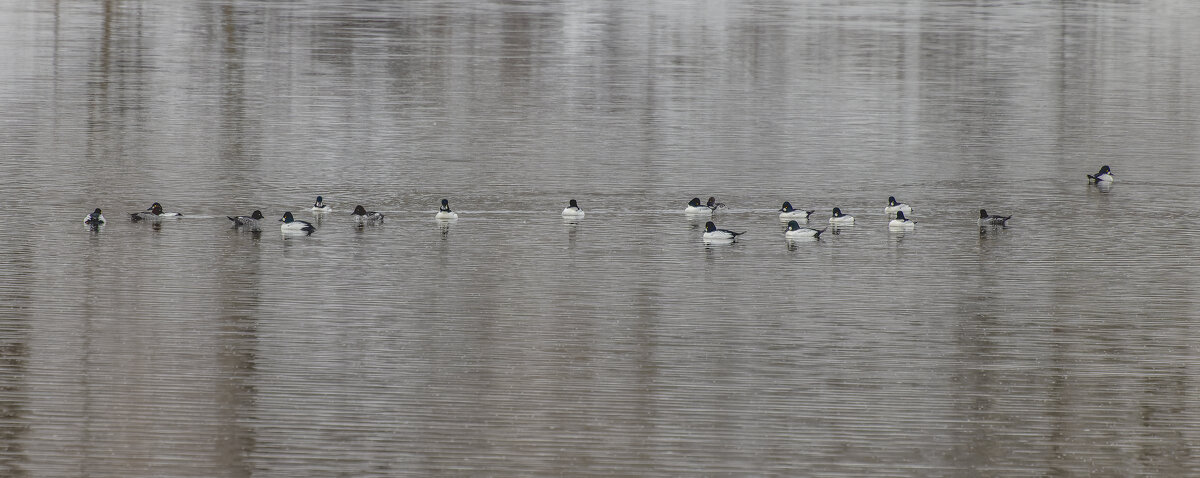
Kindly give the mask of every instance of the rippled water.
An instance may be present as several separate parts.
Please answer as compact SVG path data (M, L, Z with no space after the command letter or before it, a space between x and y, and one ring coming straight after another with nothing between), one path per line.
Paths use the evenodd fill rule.
M1200 6L1187 1L969 2L327 2L203 1L174 2L9 2L0 6L0 170L6 207L0 247L0 475L11 476L1184 476L1200 474L1197 331L1200 106ZM783 199L812 210L818 228L837 205L858 221L806 244L785 242L775 210ZM687 199L711 195L726 203L714 222L747 233L737 244L705 246L703 220L681 214ZM890 194L914 206L915 232L889 233L882 210ZM154 224L128 222L128 215L156 201L186 217ZM319 227L311 237L283 237L275 222L287 210ZM231 230L226 217L256 209L268 215L261 235ZM358 203L388 215L384 225L358 229L347 214ZM1101 164L1111 164L1120 182L1104 191L1085 181ZM977 209L1014 216L1008 229L976 227ZM432 220L443 196L462 216L450 224ZM568 223L557 214L573 197L588 217ZM92 233L81 222L95 206L111 222ZM337 209L319 217L307 209L318 193Z

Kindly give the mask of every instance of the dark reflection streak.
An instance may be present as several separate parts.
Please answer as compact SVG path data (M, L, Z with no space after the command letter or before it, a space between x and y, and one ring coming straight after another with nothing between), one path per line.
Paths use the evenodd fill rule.
M102 437L93 436L93 430L99 430L99 434L103 435L104 423L97 424L97 414L103 413L103 407L93 407L92 392L94 387L90 378L92 370L104 370L104 365L93 365L93 354L104 356L103 350L97 352L92 338L97 334L92 317L105 317L105 312L97 308L94 301L86 300L83 305L80 360L79 389L82 397L79 415L82 421L81 453L79 476L88 476L97 454L91 451L91 443L105 443ZM103 279L97 272L97 261L93 258L85 256L83 263L85 266L84 273L86 293L83 297L95 297L106 292L95 285L105 283ZM104 384L95 386L98 393L105 393Z
M637 383L635 388L637 395L630 398L636 423L631 424L642 432L630 438L629 446L636 456L636 463L653 463L656 456L654 447L659 431L656 426L656 417L661 416L660 406L657 402L662 393L659 365L664 359L658 355L662 352L656 346L661 343L662 326L659 307L662 302L662 295L657 287L664 282L661 270L644 270L639 276L635 291L635 321L631 328L632 337L635 349L633 357ZM652 227L650 216L643 216L645 219L640 227ZM659 263L647 259L641 264L655 264L656 269Z
M29 259L33 256L32 251L26 248L10 254L7 250L2 258L6 266L0 273L0 311L0 358L0 476L27 477L29 472L24 468L30 461L24 446L29 428L27 421L28 394L26 380L29 375L27 367L29 359L30 320L29 313L32 294L25 285L30 283L33 268Z
M257 441L253 421L253 406L257 392L254 381L256 368L258 328L254 313L258 309L263 288L259 279L260 266L258 250L246 252L221 254L221 258L229 263L217 269L231 274L219 283L231 285L223 294L227 303L222 309L234 312L222 314L218 340L220 344L217 361L220 370L216 398L218 406L216 455L223 476L252 477L254 467L249 458L255 452ZM245 144L252 135L246 113L244 54L239 35L239 18L233 2L220 5L218 23L223 34L212 39L220 44L219 52L222 68L220 108L222 147L219 153L225 170L234 172L229 194L246 209L254 208L242 194L255 190L254 184L246 183L253 175L240 173L255 169L255 159L247 155Z

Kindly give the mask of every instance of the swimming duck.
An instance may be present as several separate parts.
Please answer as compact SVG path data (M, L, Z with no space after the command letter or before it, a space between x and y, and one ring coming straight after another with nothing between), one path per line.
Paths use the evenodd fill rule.
M260 210L255 210L250 216L227 216L227 218L233 222L233 228L241 227L245 227L254 232L258 232L262 230L258 220L264 219L264 216Z
M888 222L889 229L896 230L910 230L915 228L915 222L906 218L903 211L896 211L896 217Z
M281 224L281 231L286 234L299 234L310 235L317 230L315 228L311 223L300 220L295 220L290 212L285 212L283 216L280 220L283 224Z
M785 234L785 238L792 240L804 239L802 240L818 239L819 237L826 229L822 229L818 230L813 228L801 227L797 220L792 220L788 222Z
M737 237L745 233L743 232L738 232L722 229L718 229L712 221L707 221L705 227L705 231L702 235L703 240L706 242L735 242Z
M88 225L96 226L101 225L107 223L103 216L100 208L96 208L93 212L85 217L84 223Z
M375 211L368 211L361 205L357 205L352 213L357 224L360 225L382 223L384 219L384 215Z
M1108 165L1103 165L1095 175L1088 174L1089 182L1097 184L1104 183L1110 183L1115 182L1115 178L1112 173Z
M980 209L979 220L979 225L982 226L993 225L1006 226L1006 221L1012 218L1012 216L989 215L985 209Z
M315 201L311 209L314 212L332 212L332 207L328 205L323 203L323 196L317 196Z
M564 209L561 214L563 217L574 218L581 218L585 217L585 213L578 205L576 199L569 199L569 206Z
M713 214L717 208L725 207L725 204L716 202L715 197L709 197L705 204L701 204L699 198L692 198L684 212L687 214Z
M779 211L779 218L782 220L796 220L800 222L807 223L809 216L816 211L812 210L795 210L789 201L784 201Z
M830 225L854 225L854 217L850 215L844 214L838 207L834 207L832 211L832 215L829 220Z
M442 199L440 209L438 213L435 216L436 219L457 219L458 217L457 213L453 212L448 205L448 199Z
M177 212L164 212L162 207L159 203L155 202L152 206L145 211L135 213L131 213L131 221L135 222L146 219L151 220L157 220L166 217L182 217L183 215Z
M897 212L902 212L906 214L912 214L912 208L908 205L897 201L894 196L889 196L888 201L888 205L885 209L885 213L893 217Z

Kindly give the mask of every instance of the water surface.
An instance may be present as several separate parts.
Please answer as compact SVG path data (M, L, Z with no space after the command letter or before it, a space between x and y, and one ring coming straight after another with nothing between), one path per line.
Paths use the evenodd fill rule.
M1200 78L1198 6L1188 2L652 2L276 2L203 0L182 5L141 2L18 1L0 7L0 168L7 211L0 235L0 465L8 476L1185 476L1200 473L1195 319L1200 315L1196 227ZM815 212L812 225L822 227L834 205L857 217L857 223L809 243L786 243L775 210L784 199ZM727 204L713 221L747 235L733 246L706 246L699 237L705 220L681 214L687 199L711 195ZM889 233L883 211L889 194L914 205L915 232ZM274 222L287 210L319 227L311 237L283 237ZM131 223L127 215L157 202L186 216L157 224ZM382 226L356 229L348 214L357 203L388 215ZM231 230L226 215L266 213L262 234ZM1009 228L978 229L977 209L1015 215ZM1104 163L1112 166L1120 182L1105 191L1085 182ZM571 197L579 200L588 217L569 223L557 215ZM432 219L441 197L462 215L450 224ZM96 206L111 222L94 233L80 222ZM307 210L317 194L336 209L318 217Z

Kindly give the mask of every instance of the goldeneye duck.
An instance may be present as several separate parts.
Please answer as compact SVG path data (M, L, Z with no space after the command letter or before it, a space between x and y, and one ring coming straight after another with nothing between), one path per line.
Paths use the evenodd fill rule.
M182 217L183 215L177 212L165 212L159 203L155 202L152 206L145 211L135 213L131 213L131 220L136 222L144 219L155 220L165 217Z
M694 197L689 201L687 206L684 210L685 214L712 214L712 209L705 207L701 201L698 197Z
M993 225L1006 226L1006 221L1010 219L1012 216L989 215L985 209L980 209L979 220L979 225L982 226Z
M800 226L799 222L795 220L792 220L788 222L784 237L790 240L806 239L818 239L819 237L826 229L821 229L819 230Z
M107 222L103 216L100 208L96 208L93 212L85 217L84 223L88 225L98 226Z
M915 222L906 218L903 211L896 211L896 217L888 222L889 229L896 230L909 230L915 228Z
M328 205L323 203L323 196L317 196L315 201L311 209L314 212L332 212L332 207Z
M794 209L790 202L784 201L779 211L779 218L782 220L790 220L792 219L806 223L810 215L816 211L812 210L800 210Z
M735 242L737 237L745 233L743 232L738 232L722 229L718 229L712 221L707 221L705 227L705 231L702 235L702 237L705 242Z
M382 223L384 219L384 215L375 211L368 211L361 205L357 205L353 212L351 213L358 225Z
M832 211L832 215L829 220L830 225L854 225L854 217L850 215L844 214L838 207L834 207Z
M699 198L693 198L688 204L684 212L687 214L713 214L717 208L725 207L725 204L716 202L715 197L709 197L706 203L701 204Z
M442 199L441 202L440 210L435 216L436 219L457 219L458 217L457 213L453 212L448 205L448 199Z
M281 232L288 234L299 234L310 235L317 230L315 228L311 223L300 220L295 220L290 212L285 212L283 216L280 220L283 224L281 224Z
M245 227L254 232L261 232L261 227L259 221L265 218L260 210L255 210L250 216L227 216L227 218L233 222L233 228L241 227Z
M561 214L563 217L576 218L581 218L585 217L585 213L578 205L576 199L569 199L569 206L562 210Z
M900 212L907 214L912 214L912 208L908 205L897 201L894 196L889 196L888 201L888 205L885 209L885 213L891 216L893 216Z
M1112 173L1108 165L1103 165L1095 175L1088 174L1089 183L1099 184L1104 183L1110 183L1115 182L1115 178Z

